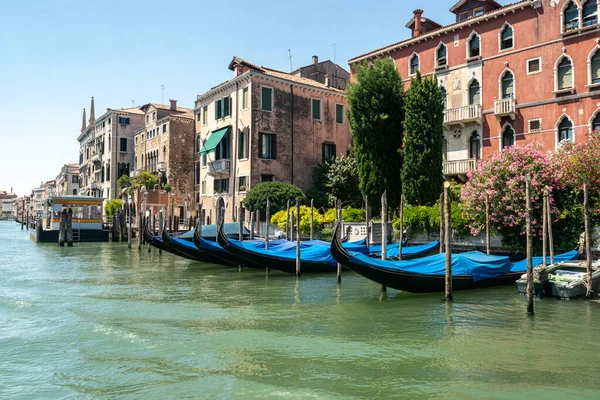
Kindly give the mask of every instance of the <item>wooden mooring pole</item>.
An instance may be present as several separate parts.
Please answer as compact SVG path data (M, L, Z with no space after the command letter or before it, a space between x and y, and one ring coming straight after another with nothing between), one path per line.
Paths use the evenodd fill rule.
M542 210L543 208L542 215L543 213L542 222L542 266L545 267L547 266L547 253L548 225L547 199L548 194L545 189L543 192L543 201Z
M366 229L366 244L367 250L369 250L370 244L370 212L368 200L368 197L365 197L365 209Z
M158 233L161 238L162 238L162 234L164 227L164 210L161 206L161 208L159 212ZM159 254L162 254L162 250L163 249L159 248ZM154 235L155 232L153 230L152 234Z
M591 243L590 215L589 210L588 185L585 182L583 186L584 200L584 212L585 234L585 245L586 259L587 281L587 285L586 298L591 300L594 296L593 290L592 271Z
M265 240L265 250L269 251L269 234L270 214L270 201L267 197L265 215L266 219ZM270 272L270 268L266 266L266 273Z
M72 218L72 208L69 207L66 217L66 238L68 247L72 247L73 245L73 239Z
M382 219L381 226L381 259L386 261L387 257L387 195L385 190L381 197L381 215ZM381 289L382 293L387 291L387 287L382 284Z
M548 187L545 190L547 194L546 198L546 202L548 219L548 240L550 259L550 264L554 265L554 250L553 231L552 210L550 204L550 197Z
M258 210L255 210L255 218L256 230L256 234L259 240L261 237L261 217L260 210L256 209Z
M59 247L63 247L66 239L66 209L63 209L60 215L59 230L58 245ZM50 216L47 221L51 221Z
M297 197L296 200L297 227L296 244L296 276L300 278L301 270L301 257L300 234L300 204L299 197Z
M342 221L341 200L337 200L336 203L336 213L337 225L338 223L341 229L341 227ZM339 284L341 283L342 273L342 266L338 261L337 266L337 283ZM337 229L337 238L340 242L342 233L340 229Z
M404 196L402 193L400 199L399 221L400 238L398 256L399 260L402 260L403 238L404 240L403 234L404 230L403 225L403 216L404 200Z
M132 204L128 203L127 207L128 225L128 236L127 234L128 240L128 248L131 249L132 247Z
M287 204L286 219L285 228L286 240L290 240L289 230L290 212L290 202L288 199Z
M444 223L443 225L444 217L444 195L443 191L440 195L440 200L439 198L440 206L440 216L439 237L439 252L442 253L444 252Z
M444 236L445 246L445 293L446 301L453 301L452 286L452 250L451 239L452 235L451 218L451 203L449 190L450 184L447 180L444 183L444 190L443 194L444 200L444 222L445 232Z
M486 217L485 215L486 221L486 252L488 255L491 253L490 232L490 211L489 198L489 194L486 193L485 197Z
M310 208L311 206L310 215L310 239L311 241L313 240L313 236L314 218L314 199L311 199Z
M242 212L243 202L241 201L239 202L238 215L238 220L239 230L238 234L239 234L238 240L243 241L243 227ZM252 233L251 231L251 235L252 237ZM253 216L252 212L251 215Z
M531 177L527 176L525 183L526 183L526 240L527 266L527 298L528 296L527 313L530 315L534 315L533 283L532 249L532 233L531 213L532 209L531 202Z

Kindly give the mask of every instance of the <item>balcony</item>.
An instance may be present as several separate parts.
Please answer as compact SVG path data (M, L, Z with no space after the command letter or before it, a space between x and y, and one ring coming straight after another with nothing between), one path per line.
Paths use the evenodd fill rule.
M461 180L466 181L467 176L467 172L475 169L477 164L477 160L473 158L474 159L465 159L461 160L445 161L443 164L443 172L445 176L458 176Z
M100 152L96 152L90 155L90 161L92 161L94 163L100 163L102 159L102 155Z
M497 118L500 119L503 117L508 116L514 121L516 117L516 100L513 98L507 98L503 99L495 100L494 105L494 113Z
M444 126L447 127L454 125L459 125L464 127L466 123L473 123L482 124L482 107L478 104L467 106L449 109L445 110L444 121Z
M224 176L226 177L230 175L230 159L220 159L208 163L208 174L215 177L218 176Z

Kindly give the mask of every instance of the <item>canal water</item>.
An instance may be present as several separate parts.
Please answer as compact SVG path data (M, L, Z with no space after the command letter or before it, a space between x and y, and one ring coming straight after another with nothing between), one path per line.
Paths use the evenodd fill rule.
M447 306L442 294L414 295L391 290L382 296L377 285L357 275L345 272L340 289L333 275L304 276L299 280L283 273L242 270L192 262L165 253L131 250L120 244L77 244L72 248L35 244L14 222L0 222L0 399L92 399L287 398L394 398L529 399L600 398L599 360L600 304L584 301L536 300L536 315L532 318L525 315L526 298L518 295L514 286L455 293L455 302Z

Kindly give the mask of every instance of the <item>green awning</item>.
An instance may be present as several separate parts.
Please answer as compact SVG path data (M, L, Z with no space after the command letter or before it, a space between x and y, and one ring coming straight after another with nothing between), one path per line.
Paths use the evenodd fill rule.
M201 156L215 151L216 146L217 146L225 135L229 130L232 126L229 126L213 131L206 141L200 152Z

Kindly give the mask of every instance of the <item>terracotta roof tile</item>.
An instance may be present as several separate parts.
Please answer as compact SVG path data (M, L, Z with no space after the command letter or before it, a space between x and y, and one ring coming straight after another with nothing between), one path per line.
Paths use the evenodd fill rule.
M272 76L277 78L286 80L291 81L302 84L317 87L323 89L344 93L344 91L333 87L328 86L324 84L311 79L289 74L289 73L279 71L268 68L263 66L264 74Z

